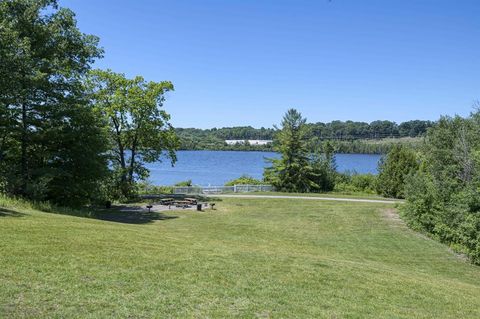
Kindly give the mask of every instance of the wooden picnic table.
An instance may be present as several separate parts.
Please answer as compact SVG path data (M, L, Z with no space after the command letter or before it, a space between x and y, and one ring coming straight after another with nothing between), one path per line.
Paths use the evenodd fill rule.
M182 200L178 200L174 202L176 207L187 208L192 205L190 201Z
M174 202L174 198L163 198L165 199L160 199L160 203L163 205L172 205Z
M196 205L197 203L197 199L193 198L186 198L183 200L192 204L192 205Z

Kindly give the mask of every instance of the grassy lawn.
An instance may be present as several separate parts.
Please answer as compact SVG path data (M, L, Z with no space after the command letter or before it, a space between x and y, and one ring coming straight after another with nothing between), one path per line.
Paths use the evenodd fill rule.
M398 199L387 198L376 194L365 193L359 192L336 192L314 193L298 193L276 192L252 192L248 193L230 193L233 195L239 194L240 195L270 195L274 196L279 195L291 196L312 197L340 198L365 199L386 200L397 201L401 201Z
M222 318L453 318L480 318L480 267L470 265L441 245L409 230L396 218L388 204L357 203L279 199L228 199L217 202L217 210L200 213L192 211L177 211L141 219L139 223L116 222L39 212L28 207L0 201L0 318Z

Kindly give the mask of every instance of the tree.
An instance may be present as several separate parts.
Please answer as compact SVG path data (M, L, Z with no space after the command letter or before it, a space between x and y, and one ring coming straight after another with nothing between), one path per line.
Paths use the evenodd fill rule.
M385 157L381 161L379 165L379 171L377 187L377 192L384 196L398 198L404 198L404 192L405 180L408 175L418 169L418 162L415 153L409 149L401 145L395 145Z
M330 141L326 141L319 146L313 146L313 150L310 156L310 161L314 171L314 174L312 174L312 178L317 186L316 191L332 191L335 186L335 182L337 174L336 169L336 164L334 154L335 150L334 147Z
M427 132L428 128L433 126L433 122L429 121L416 120L412 120L412 121L403 122L398 126L399 134L402 137L407 136L414 137L423 135Z
M405 189L406 204L402 208L402 213L408 224L417 229L428 232L441 241L448 244L457 251L467 254L474 263L480 264L480 199L478 195L480 187L480 112L476 111L469 118L453 117L443 117L428 131L425 142L425 146L421 149L421 163L420 168L415 175L408 176Z
M225 186L244 185L261 185L265 183L260 180L259 180L247 175L243 175L238 178L231 180L225 183Z
M280 129L276 135L274 141L274 149L281 154L281 159L270 159L272 166L265 169L264 175L266 181L270 182L278 190L292 192L316 192L331 189L330 185L325 183L326 173L326 169L332 167L330 163L333 157L329 155L326 157L312 151L309 141L310 136L308 128L306 125L306 119L302 117L301 113L294 109L289 109L283 118Z
M178 139L173 128L169 122L170 116L162 108L166 93L173 90L173 84L167 81L159 82L147 82L140 76L130 79L121 74L108 71L95 70L90 73L90 85L93 92L95 106L103 116L108 124L112 159L112 164L116 178L116 185L124 197L131 197L134 184L137 179L147 179L148 171L143 164L158 161L164 156L174 163L176 159L175 151L178 147Z
M0 169L3 177L4 190L12 194L40 200L50 200L64 204L78 204L86 201L96 192L92 185L97 183L106 167L102 154L104 150L102 131L85 94L82 79L94 60L102 55L102 50L98 48L98 38L82 33L78 30L73 12L64 8L59 8L56 0L4 0L0 4ZM80 193L80 185L90 185Z

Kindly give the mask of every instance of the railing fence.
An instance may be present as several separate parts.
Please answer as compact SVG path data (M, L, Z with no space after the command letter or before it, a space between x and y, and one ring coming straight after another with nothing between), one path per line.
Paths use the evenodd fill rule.
M234 193L257 192L265 192L274 191L273 185L235 185L233 186L197 186L177 187L173 187L173 194L211 194Z

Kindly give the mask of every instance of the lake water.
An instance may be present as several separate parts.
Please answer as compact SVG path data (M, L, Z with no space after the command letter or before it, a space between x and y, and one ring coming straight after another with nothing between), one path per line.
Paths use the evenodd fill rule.
M265 158L278 158L279 154L271 152L222 151L178 151L177 156L178 160L173 168L168 162L147 164L147 168L151 171L149 181L156 185L172 185L181 181L192 180L192 184L206 186L211 185L218 186L223 185L228 181L239 177L244 174L258 179L262 179L264 167L269 166L269 163L265 161ZM339 172L354 171L358 173L377 173L377 165L381 155L353 154L337 154L336 159L337 167Z

